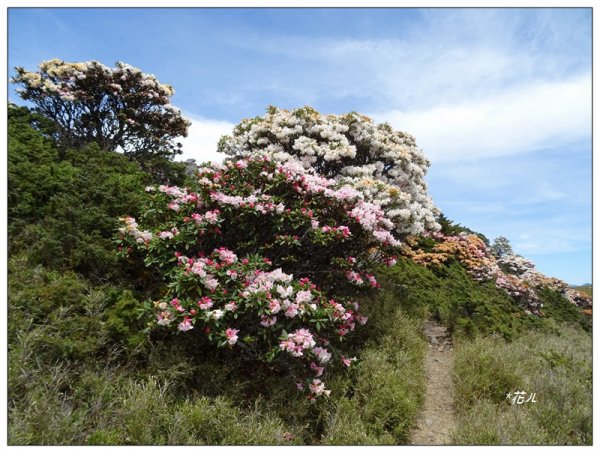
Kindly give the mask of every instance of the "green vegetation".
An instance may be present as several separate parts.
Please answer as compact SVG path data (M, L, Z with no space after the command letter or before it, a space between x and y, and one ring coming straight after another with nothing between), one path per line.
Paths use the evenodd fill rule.
M359 352L361 361L354 372L354 386L344 385L345 394L335 402L335 408L329 415L324 443L332 445L373 444L406 444L414 419L423 399L425 380L422 365L426 345L420 333L420 321L415 318L408 318L398 308L396 299L390 293L385 293L369 302L371 309L366 345Z
M571 303L557 292L549 289L540 289L538 294L543 304L543 317L529 316L524 313L522 308L502 290L497 288L492 282L483 283L475 281L459 263L453 261L444 266L428 268L418 265L406 258L400 258L395 267L381 270L380 280L385 290L394 294L405 312L422 318L433 317L445 325L457 337L467 336L471 338L483 334L498 334L508 340L517 338L519 334L532 328L553 330L557 324L565 322L579 326L591 333L592 320L590 316L584 314L581 309Z
M8 438L10 445L269 444L404 444L422 399L424 384L422 362L426 344L420 335L420 319L404 315L393 296L384 292L364 301L370 321L351 341L351 348L361 360L347 371L339 370L328 383L333 395L325 402L312 404L283 378L287 370L243 360L229 350L216 353L194 335L148 334L139 310L147 295L139 292L154 276L130 273L115 257L114 235L119 215L134 213L145 200L145 187L152 178L127 157L90 146L82 150L60 152L46 136L44 120L22 107L9 107L9 315ZM173 174L181 174L175 164Z
M580 329L569 325L562 325L553 332L547 330L525 333L510 344L495 336L479 338L472 342L460 342L457 347L454 369L457 411L460 417L453 441L458 444L513 445L592 445L592 391L591 336ZM523 391L536 394L536 403L511 404L505 394L516 391Z
M591 333L592 327L592 317L588 315L583 314L581 309L571 303L557 292L543 287L538 293L544 305L543 311L546 317L558 323L567 322L571 324L577 324L587 331Z
M521 308L503 291L497 288L492 282L482 283L475 281L459 263L452 262L445 266L429 269L418 265L408 259L400 258L393 268L383 270L381 279L385 289L395 295L406 312L423 317L431 316L440 321L457 336L473 336L478 333L496 333L508 339L513 338L523 327L542 322L536 318L525 316Z
M423 359L427 346L421 334L421 321L432 316L447 326L457 340L455 367L457 414L461 417L453 439L459 444L591 444L591 320L553 291L541 291L545 319L525 315L512 299L492 284L476 283L458 262L429 270L401 257L395 267L380 269L378 277L384 290L366 295L361 303L370 321L348 338L348 349L360 359L347 370L336 370L328 379L331 397L313 404L288 384L285 368L250 360L228 350L214 351L195 330L185 335L163 331L149 334L139 308L149 296L140 290L157 278L149 273L134 273L116 259L113 239L119 215L135 214L146 198L144 188L154 178L137 163L120 154L100 150L95 145L60 153L46 134L48 123L24 108L10 106L9 115L8 409L8 440L10 445L295 445L346 445L405 444L422 403L425 386ZM537 393L537 404L511 406L504 395L517 389ZM161 160L158 173L178 184L183 180L182 166Z
M452 439L454 443L463 445L545 445L568 445L591 444L592 429L591 384L591 318L556 292L546 289L538 292L543 303L544 318L525 316L509 297L493 285L476 283L457 262L441 268L428 269L401 258L394 268L383 270L381 279L388 294L394 294L404 311L420 317L435 317L454 332L456 354L454 369L456 411L460 421ZM505 394L519 390L537 394L537 404L510 405Z
M24 256L14 256L9 262L9 441L10 445L53 444L208 444L397 444L406 442L413 419L420 405L424 386L422 363L426 344L419 334L421 321L404 316L390 295L383 295L371 304L369 328L354 340L354 348L361 358L361 362L348 372L341 370L331 378L332 397L324 403L311 404L292 388L277 370L255 363L244 362L232 353L215 354L182 335L171 335L158 341L149 341L135 315L136 302L131 293L109 285L95 286L70 271L62 273L39 266L31 267Z
M141 171L138 164L123 156L112 152L101 151L94 144L76 152L67 149L62 159L56 147L43 136L33 125L36 116L28 114L25 108L9 107L9 158L8 173L9 183L8 194L9 232L11 253L26 249L32 264L41 264L56 269L71 269L88 277L115 279L121 274L114 251L113 238L118 217L129 211L137 212L144 199L144 186L152 181L149 175Z

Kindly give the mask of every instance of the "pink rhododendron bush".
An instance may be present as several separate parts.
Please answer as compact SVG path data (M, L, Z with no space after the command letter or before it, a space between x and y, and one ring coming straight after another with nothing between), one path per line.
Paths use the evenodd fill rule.
M435 219L439 212L428 195L424 179L429 163L422 151L416 146L414 138L409 134L393 130L389 124L376 124L368 117L354 112L343 115L323 115L307 106L291 111L270 107L266 115L244 120L235 127L232 135L222 137L219 144L219 151L236 156L249 156L256 152L267 153L278 162L295 161L307 169L312 168L319 174L350 186L359 191L367 202L377 203L394 223L394 230L400 235L411 234L415 235L440 228Z
M352 187L318 175L294 161L278 162L266 155L255 155L217 165L206 165L199 168L195 185L186 188L163 186L148 188L152 199L139 220L126 216L120 229L120 249L124 255L143 260L164 282L158 298L152 301L154 327L202 334L217 347L234 349L240 354L266 361L287 362L298 385L312 399L326 394L325 377L329 367L350 367L354 359L344 352L345 338L367 321L355 299L357 290L379 286L371 270L378 263L394 264L393 254L399 243L392 232L394 225L378 204L366 201L362 193Z

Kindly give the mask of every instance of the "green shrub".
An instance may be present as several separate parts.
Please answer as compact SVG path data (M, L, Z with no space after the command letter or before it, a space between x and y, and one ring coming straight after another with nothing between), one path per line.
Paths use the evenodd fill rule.
M74 274L69 272L62 274L56 271L49 271L40 267L30 268L22 257L9 261L9 290L8 294L9 306L9 350L18 344L16 337L26 338L30 348L34 348L37 358L50 362L66 359L79 359L87 357L100 349L104 343L100 314L107 301L103 292L91 288Z
M73 382L73 371L64 366L57 365L43 374L38 373L27 375L24 368L20 374L21 381L27 382L24 386L27 390L19 400L14 398L14 387L10 377L16 370L9 371L9 393L8 418L8 445L52 445L62 443L80 443L86 418L85 409L74 407L65 396Z
M8 304L9 322L8 336L10 353L23 342L27 342L28 348L33 350L37 358L47 363L67 360L72 361L93 361L106 355L110 350L126 348L130 351L146 342L148 337L143 332L144 325L137 317L138 303L131 292L106 285L98 286L92 285L73 272L69 271L61 272L39 266L31 267L25 255L16 255L9 260Z
M211 399L203 397L181 404L173 416L175 420L180 419L182 423L173 429L168 440L168 444L228 445L268 445L289 443L284 436L286 432L284 425L281 420L270 416L264 416L260 412L250 411L244 413L222 397Z
M592 317L584 314L581 309L562 296L556 291L547 288L543 288L537 291L540 298L544 305L543 310L546 317L553 319L559 323L565 322L578 325L591 333L592 327Z
M395 296L404 310L416 316L423 316L427 313L440 321L450 330L456 334L472 337L477 333L497 333L509 339L525 325L539 322L535 320L528 320L522 309L503 291L490 282L482 283L475 281L459 263L451 261L447 265L429 269L419 265L406 258L399 258L396 266L389 268L381 268L379 277L384 289Z
M142 171L137 163L120 154L100 150L97 146L92 145L80 150L67 150L62 156L52 142L48 140L38 124L44 121L23 107L9 107L8 179L8 232L11 253L27 250L31 265L41 264L57 269L73 270L100 281L119 278L122 272L118 269L112 239L119 216L126 212L136 213L145 198L144 188L152 179L148 174Z
M496 404L484 400L475 402L472 408L466 415L459 419L459 425L453 436L454 443L472 445L542 445L548 443L543 431L536 421L519 407L501 408Z
M131 291L128 290L116 291L116 300L112 306L103 312L103 316L105 327L111 339L121 341L127 349L132 350L143 344L147 341L147 335L144 329L145 325L140 315L140 301L136 299Z
M360 404L357 399L343 397L338 400L334 410L329 416L327 422L328 429L326 434L323 439L324 445L394 445L396 441L393 435L387 431L380 434L373 433L363 419Z
M235 407L224 397L208 398L189 393L187 399L178 399L170 389L170 382L148 377L140 381L128 373L114 368L93 372L85 369L80 375L73 369L59 367L42 376L24 400L9 407L9 445L74 445L214 445L285 444L293 441L293 436L289 437L282 421L276 417L251 410L243 411Z
M523 378L515 365L522 356L516 349L512 343L508 343L499 336L479 337L471 342L459 342L456 346L455 360L453 370L456 396L455 401L458 412L462 412L476 401L484 399L499 405L505 401L507 393L519 389L523 386Z

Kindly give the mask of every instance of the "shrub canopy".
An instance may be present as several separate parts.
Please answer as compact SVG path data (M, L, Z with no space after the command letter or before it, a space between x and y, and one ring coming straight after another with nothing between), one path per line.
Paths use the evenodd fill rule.
M54 122L55 128L53 136L61 149L78 148L93 142L104 150L114 151L120 149L130 155L171 155L179 153L180 144L173 142L178 136L186 136L190 122L184 118L179 110L170 104L170 99L174 93L173 87L161 83L153 75L144 73L139 69L122 62L117 62L115 68L110 68L96 61L70 63L55 59L40 63L37 71L28 71L18 66L12 81L22 87L17 91L22 98L33 103L37 111Z
M248 156L256 152L266 152L278 161L294 160L324 176L349 185L361 192L367 201L378 203L394 223L396 234L420 234L425 231L440 229L434 218L439 212L428 195L424 178L429 162L421 150L416 146L414 138L406 133L393 130L389 124L375 124L369 117L353 112L343 115L323 115L308 106L291 111L270 107L265 116L245 119L235 127L232 135L222 137L219 143L219 150L229 155Z

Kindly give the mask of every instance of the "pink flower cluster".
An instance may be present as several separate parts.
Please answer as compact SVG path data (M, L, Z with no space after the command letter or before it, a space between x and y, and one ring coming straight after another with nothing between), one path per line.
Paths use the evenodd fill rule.
M513 275L507 274L499 270L497 270L494 275L496 286L504 290L516 301L526 308L526 313L540 315L540 310L543 305L534 289L528 286L526 282Z
M205 212L204 214L194 213L190 217L199 225L204 225L208 224L213 225L218 224L220 211L217 209Z
M394 246L399 246L400 242L394 238L391 231L394 226L393 222L385 217L385 213L378 204L361 201L349 212L349 215L359 223L368 231L372 232L373 236L380 242Z
M299 329L294 332L287 335L285 339L281 341L280 348L295 357L303 356L305 350L309 351L317 345L311 333L306 329Z
M165 240L166 239L171 239L179 233L178 229L175 227L168 231L162 231L157 234L157 236L161 239Z
M254 263L247 258L239 259L236 254L223 246L212 252L209 257L190 258L177 253L179 282L199 282L210 294L201 297L196 301L181 297L154 303L157 326L168 326L175 322L179 331L188 332L200 324L207 335L224 346L232 347L237 344L242 327L232 327L237 312L248 313L255 310L253 304L259 301L267 304L259 311L260 327L280 335L277 350L289 354L292 358L305 360L308 368L315 377L321 377L332 355L326 346L330 341L316 337L307 327L298 328L291 333L283 334L283 327L277 323L280 312L287 319L297 318L303 325L314 316L320 318L327 317L337 328L336 334L341 337L354 330L356 323L366 324L367 318L357 313L358 303L346 304L331 299L327 300L308 279L294 280L292 275L287 274L280 269L271 270L259 269L260 265L268 266L264 259ZM307 386L310 401L319 396L330 394L324 388L324 384L320 379L316 387ZM229 283L219 282L218 275L229 275L235 267L238 279L230 279ZM342 363L347 364L343 357Z
M122 250L136 249L163 277L165 284L165 298L154 303L156 325L186 332L192 330L203 333L215 346L233 348L264 360L295 360L304 365L293 370L305 370L305 387L313 398L329 393L321 386L332 355L339 366L347 363L340 358L344 344L338 341L368 321L359 311L359 306L347 297L358 283L364 289L380 287L370 269L383 261L393 265L397 242L391 231L393 224L376 204L365 202L358 191L322 177L294 162L274 162L269 157L255 155L235 162L199 167L196 185L191 188L164 186L149 191L148 212L143 216L149 224L149 241L137 241L142 236L135 219L126 218L121 241ZM338 247L342 239L349 247Z
M271 212L275 212L279 214L284 211L285 207L282 203L276 204L267 201L268 199L264 195L259 199L257 196L253 195L247 197L237 196L230 196L220 192L211 192L211 199L221 205L230 205L235 207L252 209L262 214L266 214Z
M331 227L327 226L324 226L320 229L325 233L330 233L334 235L334 236L338 236L343 238L347 238L351 236L351 232L349 228L346 226Z
M348 280L354 284L358 286L364 285L366 280L370 286L376 288L380 288L381 286L377 281L374 275L366 273L361 273L353 271L348 271L346 274Z

